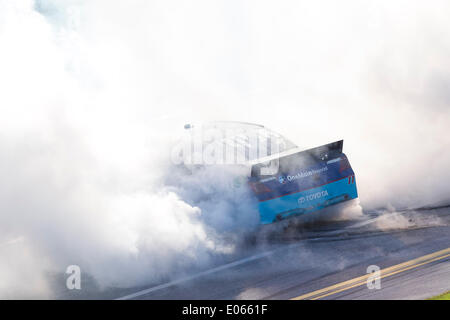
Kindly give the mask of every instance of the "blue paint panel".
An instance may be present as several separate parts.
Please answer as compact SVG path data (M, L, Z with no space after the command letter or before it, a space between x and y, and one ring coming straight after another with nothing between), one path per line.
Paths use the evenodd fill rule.
M309 213L337 203L358 198L354 174L328 184L307 190L294 193L269 200L259 202L260 219L262 224L267 224L293 216Z

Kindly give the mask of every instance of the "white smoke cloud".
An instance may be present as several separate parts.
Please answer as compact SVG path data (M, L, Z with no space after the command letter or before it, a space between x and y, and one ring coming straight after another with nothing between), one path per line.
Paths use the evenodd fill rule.
M167 184L167 173L171 173L170 147L186 122L208 120L237 120L261 123L285 135L300 146L308 147L344 138L344 148L356 173L361 205L365 208L392 206L415 206L447 200L450 180L447 126L450 120L449 71L450 30L446 13L449 6L444 0L428 3L405 1L335 2L261 1L128 1L124 3L105 1L0 0L0 177L0 297L29 296L52 296L45 283L44 270L64 271L67 264L78 264L105 285L133 285L208 264L214 256L232 251L229 243L223 243L220 234L239 225L254 226L252 206L243 193L234 198L231 177L221 172L204 172L195 179L175 176L175 182ZM210 200L199 201L195 188L203 186L210 194Z

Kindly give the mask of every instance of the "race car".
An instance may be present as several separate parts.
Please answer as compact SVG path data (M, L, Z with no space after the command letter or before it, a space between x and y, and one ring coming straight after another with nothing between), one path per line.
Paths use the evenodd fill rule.
M358 197L354 173L347 157L342 151L343 147L343 139L314 148L303 150L281 135L261 125L239 122L213 122L201 126L185 125L191 137L197 136L200 141L191 142L183 158L183 164L193 170L203 165L232 165L240 168L240 174L244 175L253 195L257 199L260 223L264 225L295 217L316 215L325 208L354 199Z
M293 151L271 156L271 161L278 161L278 171L272 175L266 176L259 173L266 164L261 162L253 164L248 182L259 202L259 208L260 220L262 224L268 224L292 217L309 214L335 204L354 199L358 197L354 173L346 155L342 152L343 140L302 151Z

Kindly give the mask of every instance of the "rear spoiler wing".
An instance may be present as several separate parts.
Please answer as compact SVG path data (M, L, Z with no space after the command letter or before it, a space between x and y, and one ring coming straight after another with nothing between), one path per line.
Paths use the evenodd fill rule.
M331 143L314 148L306 150L300 153L301 154L308 154L313 156L318 159L324 160L333 154L338 154L342 153L343 145L343 140L339 140Z
M270 167L273 160L278 161L277 166L282 170L283 167L290 166L292 161L295 160L296 163L302 162L319 161L326 161L334 158L342 154L343 146L343 140L339 140L334 142L317 147L301 151L298 149L291 149L286 152L272 155L261 159L258 159L258 163L253 163L251 169L251 177L259 176L262 168Z

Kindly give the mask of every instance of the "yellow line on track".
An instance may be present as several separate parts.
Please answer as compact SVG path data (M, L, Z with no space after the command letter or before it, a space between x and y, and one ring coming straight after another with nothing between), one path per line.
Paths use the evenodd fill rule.
M380 270L380 278L383 278L424 265L450 256L450 248L442 250L414 259ZM299 300L310 299L315 300L359 286L366 284L368 278L374 275L370 273L362 276L339 283L328 287L305 294L293 298L290 300Z

